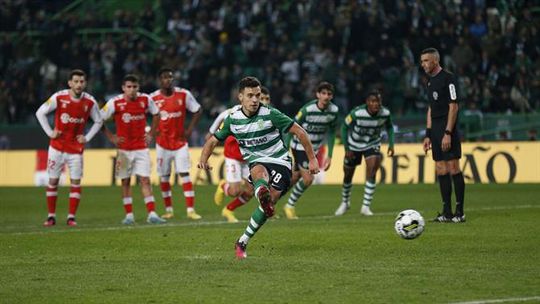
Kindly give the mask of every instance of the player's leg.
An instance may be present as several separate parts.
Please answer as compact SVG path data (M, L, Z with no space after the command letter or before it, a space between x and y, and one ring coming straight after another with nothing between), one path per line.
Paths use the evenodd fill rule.
M135 223L132 205L132 195L131 188L130 184L133 166L134 155L133 151L118 150L117 153L115 165L115 177L121 180L121 186L123 206L125 211L125 217L122 221L123 224L130 225Z
M75 218L76 213L80 202L82 189L80 183L81 183L83 168L83 158L82 154L67 154L67 164L70 171L71 187L69 197L69 210L67 218L67 225L72 226L76 226L77 224Z
M187 144L176 151L174 158L175 168L181 182L184 196L185 200L187 218L194 220L198 220L202 218L199 214L197 214L194 207L195 201L195 193L192 181L191 180L189 172L191 168L191 162L189 152L189 148Z
M447 222L451 221L452 215L451 200L452 184L451 177L448 171L446 163L445 154L442 150L441 144L444 133L446 127L446 123L444 119L437 119L432 121L432 130L431 134L432 150L432 156L435 163L437 179L438 180L441 198L443 205L442 213L439 213L433 221L436 222Z
M366 166L366 179L365 183L364 192L363 204L361 210L361 214L368 216L374 215L373 214L370 208L375 191L376 187L376 174L381 165L382 155L379 153L374 152L374 154L365 154ZM378 148L376 151L378 152Z
M128 225L134 224L134 217L132 203L132 195L130 183L131 179L132 178L128 177L126 178L122 178L121 181L122 197L123 201L123 205L125 212L125 217L122 223Z
M459 159L453 159L447 162L447 167L452 178L456 200L456 210L452 218L452 221L458 223L465 222L464 203L464 197L465 185L464 178L459 166Z
M46 227L50 227L56 225L56 208L58 193L58 187L59 181L64 163L64 159L63 154L59 151L49 146L48 154L48 158L47 171L49 178L48 185L46 188L46 198L48 213L47 220L42 224Z
M147 222L151 224L159 224L167 222L158 216L155 210L155 201L154 197L152 193L152 188L149 176L144 176L138 175L139 183L140 183L141 191L143 197L147 212Z
M241 163L240 161L231 158L225 157L225 179L219 182L214 195L214 201L217 206L222 204L226 196L236 197L240 193L241 189L240 190L242 180Z
M293 185L292 190L287 203L284 207L285 214L288 219L299 219L296 215L295 209L296 203L305 191L313 182L314 176L308 172L308 164L309 164L307 156L305 152L297 150L293 150L293 154L295 159L295 168L298 169L293 172L293 183L290 183ZM296 178L297 182L294 182Z
M238 192L234 193L237 195L227 206L223 208L222 212L222 216L226 218L228 222L233 223L239 222L238 221L234 214L234 210L239 207L246 204L254 195L254 190L253 185L250 184L248 180L250 174L248 164L245 162L237 162L240 169L235 172L226 171L226 179L229 184L238 184L239 187ZM233 191L237 188L233 187ZM236 181L240 180L240 182Z
M338 208L335 212L335 216L340 216L344 214L350 207L350 200L352 185L352 181L355 171L356 167L361 163L361 159L362 155L360 152L351 152L345 155L344 161L343 168L344 175L342 189L342 200Z
M171 168L171 164L173 160L173 154L169 151L156 144L157 167L156 167L158 175L160 178L160 187L161 193L165 207L165 215L164 213L161 218L168 219L173 218L174 212L172 204L172 194L170 180Z

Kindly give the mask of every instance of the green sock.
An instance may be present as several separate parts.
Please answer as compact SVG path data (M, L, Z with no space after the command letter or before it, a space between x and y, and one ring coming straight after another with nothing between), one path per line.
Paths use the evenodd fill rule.
M257 231L264 225L267 220L267 218L262 209L258 206L252 215L247 227L246 228L243 235L240 237L239 241L243 242L247 244L250 238L254 236Z
M301 196L304 192L306 188L302 178L294 185L294 186L292 191L289 197L288 202L287 204L292 207L294 207L296 203Z

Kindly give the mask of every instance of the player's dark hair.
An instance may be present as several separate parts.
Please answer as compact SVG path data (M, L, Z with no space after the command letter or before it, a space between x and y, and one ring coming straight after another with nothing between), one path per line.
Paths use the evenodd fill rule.
M252 88L259 87L261 86L261 82L255 77L251 76L249 76L242 79L238 82L238 91L242 93L245 88Z
M160 77L165 73L174 73L173 69L169 68L161 68L158 72L158 77Z
M78 76L85 77L86 79L86 74L83 70L79 69L75 69L71 71L69 75L69 79L70 81L73 77L74 76Z
M138 83L139 83L139 79L136 75L132 74L127 74L123 79L122 84L124 84L129 81L129 82Z
M432 54L436 56L437 58L441 58L440 57L438 50L436 48L430 47L431 48L427 48L423 50L422 49L421 55L428 54Z
M373 96L378 99L380 100L381 93L378 91L370 91L366 96L366 100L370 98L372 96Z
M269 89L267 87L263 86L261 86L261 93L266 95L270 95Z
M333 93L334 91L334 87L331 83L324 81L318 84L316 91L319 93L323 90L325 90L325 89Z

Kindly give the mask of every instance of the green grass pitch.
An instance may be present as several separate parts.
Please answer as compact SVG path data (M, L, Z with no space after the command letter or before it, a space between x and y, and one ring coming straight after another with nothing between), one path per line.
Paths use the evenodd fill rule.
M540 301L540 185L493 184L488 185L466 185L466 224L438 224L427 222L423 235L414 240L401 240L393 230L394 216L403 209L417 209L429 221L440 208L438 187L434 185L378 185L372 208L376 216L366 217L359 215L363 186L354 184L352 192L352 209L341 218L332 215L340 203L340 186L312 186L298 203L297 210L300 220L292 221L281 218L270 220L249 243L247 260L239 261L234 258L233 242L241 235L256 204L252 201L235 212L243 222L236 224L225 223L213 201L214 186L196 186L196 209L204 217L201 222L186 220L183 199L179 186L173 189L176 217L166 225L154 226L145 223L145 211L138 188L134 189L134 208L137 225L125 228L119 223L124 215L118 187L84 187L77 219L80 226L71 229L65 225L68 188L60 188L57 226L49 229L40 227L47 214L43 188L0 188L0 303L289 303L450 303L480 300ZM159 189L154 188L159 213L163 212ZM285 198L277 205L281 212Z

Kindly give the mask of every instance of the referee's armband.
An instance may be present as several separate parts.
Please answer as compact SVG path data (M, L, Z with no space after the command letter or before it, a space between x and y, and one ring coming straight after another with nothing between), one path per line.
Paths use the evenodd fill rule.
M427 128L425 131L425 137L423 138L430 138L431 140L431 128Z

